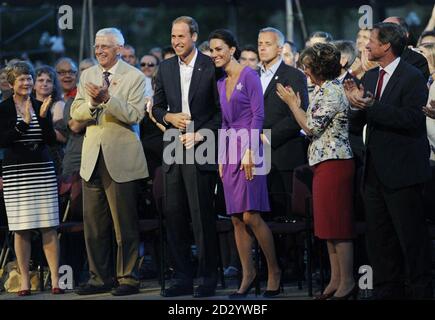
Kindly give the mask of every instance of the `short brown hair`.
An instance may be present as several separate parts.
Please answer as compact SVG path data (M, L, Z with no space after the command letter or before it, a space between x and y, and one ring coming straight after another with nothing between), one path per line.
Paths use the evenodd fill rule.
M340 62L341 54L334 45L327 43L317 43L312 46L305 49L301 54L299 60L300 64L310 68L313 75L320 80L332 80L336 78L340 75L341 71L341 66Z
M198 33L196 34L199 35L199 27L197 22L192 17L188 16L181 16L172 21L172 25L177 24L175 23L180 23L182 22L187 24L189 28L190 34L193 35L194 33Z
M33 67L29 62L23 61L19 61L11 64L6 67L7 76L7 80L9 84L13 86L16 79L17 78L22 75L31 75L33 80L35 80L35 73Z

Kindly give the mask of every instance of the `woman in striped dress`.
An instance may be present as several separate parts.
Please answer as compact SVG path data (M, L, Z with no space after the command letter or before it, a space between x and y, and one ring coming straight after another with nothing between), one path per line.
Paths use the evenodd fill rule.
M14 232L14 246L21 275L21 286L18 296L30 295L30 288L29 265L31 249L31 229L38 229L42 232L43 249L50 267L52 284L52 293L56 294L64 292L58 287L59 249L56 227L59 223L59 217L57 183L53 163L49 156L47 144L55 143L56 138L51 119L51 115L48 109L51 102L49 98L42 103L30 98L34 82L34 72L32 67L28 62L19 61L7 67L7 80L13 88L13 96L0 104L0 147L5 149L4 160L2 164L3 173L4 197L8 221L9 230Z

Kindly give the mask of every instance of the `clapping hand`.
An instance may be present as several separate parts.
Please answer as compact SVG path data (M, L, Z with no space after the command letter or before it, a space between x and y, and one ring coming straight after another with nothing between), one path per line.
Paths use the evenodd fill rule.
M50 95L44 99L42 106L41 104L40 112L40 116L41 118L45 118L47 114L47 113L50 108L52 104L52 96Z
M299 91L296 95L295 93L291 87L289 86L284 87L281 83L277 83L277 93L278 97L282 100L288 105L291 110L293 110L296 108L300 108L301 104L301 99L299 93Z
M107 85L99 86L91 82L85 83L85 87L87 92L91 98L91 104L94 106L107 102L110 98L110 97Z
M435 100L431 100L427 105L423 107L423 111L427 117L429 117L433 119L435 119Z
M358 87L353 79L349 79L344 81L343 85L345 92L347 98L353 107L360 109L364 109L373 105L375 100L373 94L367 90L365 98L363 93L365 92L364 88L362 84Z
M24 108L23 121L29 125L32 119L32 104L30 98L30 97L25 101L24 106Z

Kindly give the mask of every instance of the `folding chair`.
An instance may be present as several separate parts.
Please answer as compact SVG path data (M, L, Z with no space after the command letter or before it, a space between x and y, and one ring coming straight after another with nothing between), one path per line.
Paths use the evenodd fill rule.
M314 238L313 231L312 193L312 185L313 173L312 168L308 165L303 165L294 169L293 180L292 207L291 211L293 215L303 218L304 225L301 231L305 232L305 249L307 253L306 272L308 291L310 298L313 294L312 289L312 246Z

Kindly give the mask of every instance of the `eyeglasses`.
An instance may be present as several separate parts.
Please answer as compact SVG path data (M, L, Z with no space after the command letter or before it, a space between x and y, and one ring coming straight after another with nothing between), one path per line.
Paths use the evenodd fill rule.
M153 63L140 63L141 68L142 67L146 67L144 66L149 67L154 67L157 65Z
M78 72L75 70L62 70L60 71L56 71L58 75L63 76L69 75L72 76L76 74Z

